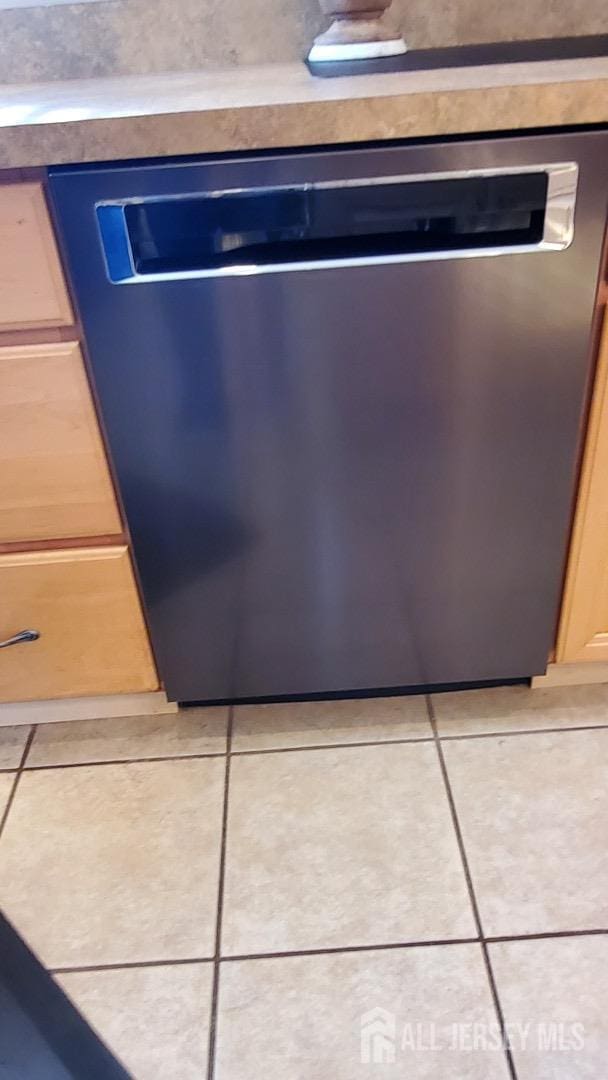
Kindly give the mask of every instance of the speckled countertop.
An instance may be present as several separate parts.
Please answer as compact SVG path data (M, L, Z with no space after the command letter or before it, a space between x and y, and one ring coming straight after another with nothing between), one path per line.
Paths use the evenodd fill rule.
M118 77L0 88L0 168L16 168L61 163L348 142L382 139L608 122L608 57L509 64L315 80L301 64L243 67L219 72Z

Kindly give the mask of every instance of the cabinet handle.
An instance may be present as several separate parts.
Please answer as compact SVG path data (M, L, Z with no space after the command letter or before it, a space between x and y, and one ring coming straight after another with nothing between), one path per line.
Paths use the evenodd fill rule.
M5 640L0 642L0 648L4 648L22 643L34 641L40 637L40 633L35 630L24 630Z

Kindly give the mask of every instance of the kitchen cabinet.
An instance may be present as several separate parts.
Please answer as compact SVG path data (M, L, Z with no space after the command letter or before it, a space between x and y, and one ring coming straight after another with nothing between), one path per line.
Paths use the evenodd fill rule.
M0 641L6 645L0 651L0 701L15 709L23 707L12 703L156 692L158 681L147 631L80 344L41 182L0 183ZM23 631L36 631L31 640L11 641Z
M556 663L574 663L592 661L608 661L608 310L605 307L596 375L576 510L556 652Z
M41 183L27 183L0 185L0 331L62 327L73 323L71 307Z
M96 417L83 366L82 356L77 342L0 347L0 542L11 542L119 534L122 528Z
M156 689L157 681L143 618L137 596L127 546L52 550L0 555L0 594L2 598L0 633L3 639L23 630L34 630L40 635L37 639L13 645L0 653L0 699L11 701L146 691Z

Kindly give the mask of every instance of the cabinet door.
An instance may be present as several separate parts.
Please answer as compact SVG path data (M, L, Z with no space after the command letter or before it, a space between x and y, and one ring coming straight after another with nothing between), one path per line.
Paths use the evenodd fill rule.
M596 378L568 568L556 658L558 662L608 661L608 315L605 310Z
M41 183L20 183L0 186L0 330L60 327L72 323L73 316Z
M122 528L96 417L79 347L75 342L0 348L0 542L17 542L119 534Z
M127 548L121 547L71 549L0 556L0 638L5 641L25 630L38 632L37 639L13 644L0 650L0 701L16 701L157 690L158 683Z

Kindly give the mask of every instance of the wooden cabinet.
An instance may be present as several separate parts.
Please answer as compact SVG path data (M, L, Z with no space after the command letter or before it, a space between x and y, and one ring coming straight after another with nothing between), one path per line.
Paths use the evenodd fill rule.
M0 542L11 542L119 534L122 528L100 434L78 343L61 343L0 348Z
M6 330L60 327L73 323L73 316L41 183L19 183L0 186L0 330Z
M608 661L608 309L605 309L596 376L570 553L556 654L556 662Z
M37 631L33 639L10 644L0 649L0 702L11 703L143 693L158 690L158 681L124 532L80 348L73 315L41 182L0 184L0 553L0 641L4 642L24 631Z
M155 690L158 684L126 546L119 546L0 555L0 637L4 640L24 630L36 630L40 635L37 640L13 645L0 651L0 700L13 701Z

